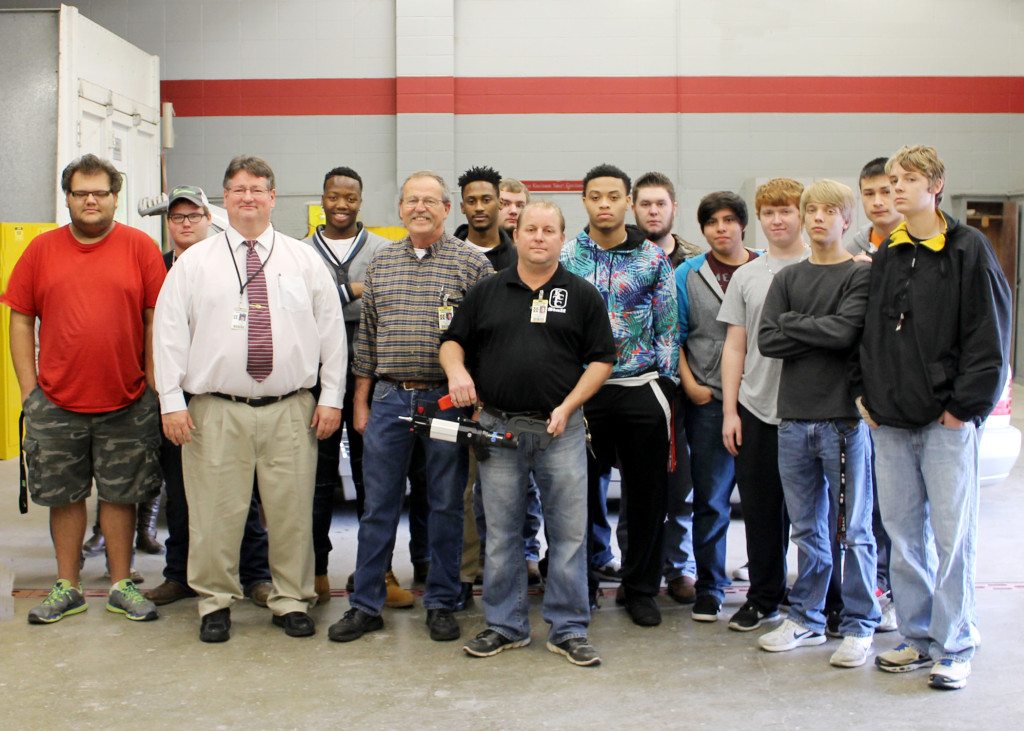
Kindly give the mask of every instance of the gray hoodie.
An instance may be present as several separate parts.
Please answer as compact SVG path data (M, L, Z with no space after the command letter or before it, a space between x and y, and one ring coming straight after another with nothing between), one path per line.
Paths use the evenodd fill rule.
M851 254L856 255L862 253L866 253L872 255L877 251L877 247L870 243L870 237L872 230L872 225L870 223L855 233L844 242L844 246Z

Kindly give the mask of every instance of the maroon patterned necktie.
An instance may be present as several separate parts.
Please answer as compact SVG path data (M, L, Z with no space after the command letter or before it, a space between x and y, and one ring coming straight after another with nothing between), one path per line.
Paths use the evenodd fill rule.
M273 366L273 350L270 315L265 274L261 267L261 261L255 249L256 241L245 241L248 250L246 256L246 274L249 282L246 288L249 307L247 328L248 336L247 372L258 382L263 382L271 373Z

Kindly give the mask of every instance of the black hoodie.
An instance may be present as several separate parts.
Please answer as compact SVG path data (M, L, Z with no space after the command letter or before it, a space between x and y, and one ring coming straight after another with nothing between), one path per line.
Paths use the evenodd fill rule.
M873 419L880 424L904 428L918 428L938 419L944 410L961 420L980 424L992 410L1005 384L1010 340L1012 298L1009 288L989 240L979 231L944 214L948 226L943 247L936 251L923 244L884 242L873 258L864 332L859 351L859 363L853 364L852 391L860 396Z
M499 228L500 244L486 251L482 252L490 262L495 273L516 264L518 260L517 251L511 238L505 231ZM468 243L468 224L462 224L454 231L454 236Z

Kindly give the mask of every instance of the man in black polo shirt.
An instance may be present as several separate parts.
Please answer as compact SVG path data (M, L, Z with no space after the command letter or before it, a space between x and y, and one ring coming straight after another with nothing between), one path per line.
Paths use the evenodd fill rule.
M548 421L547 432L555 438L542 450L537 434L521 434L517 451L496 448L479 464L488 534L483 596L487 628L463 647L470 656L485 657L530 643L526 569L521 528L531 470L540 489L549 546L549 562L543 616L551 625L547 648L580 666L600 663L598 651L588 642L589 608L587 593L587 470L584 423L580 408L605 382L616 359L615 345L602 298L596 289L558 264L564 240L564 218L555 204L538 200L527 205L520 216L515 234L519 262L471 289L443 337L440 359L449 381L449 392L456 407L480 404L480 424L489 431L504 432L510 415L524 414Z

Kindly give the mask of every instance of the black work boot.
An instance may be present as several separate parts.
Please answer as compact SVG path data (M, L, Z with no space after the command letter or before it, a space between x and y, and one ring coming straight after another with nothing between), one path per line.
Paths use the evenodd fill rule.
M163 545L156 540L156 526L157 518L162 496L158 495L152 499L137 506L137 527L136 548L146 553L157 555L165 553Z
M99 513L100 509L100 501L97 499L96 520L93 529L93 535L83 543L83 554L91 556L100 554L105 550L105 539L101 530Z

